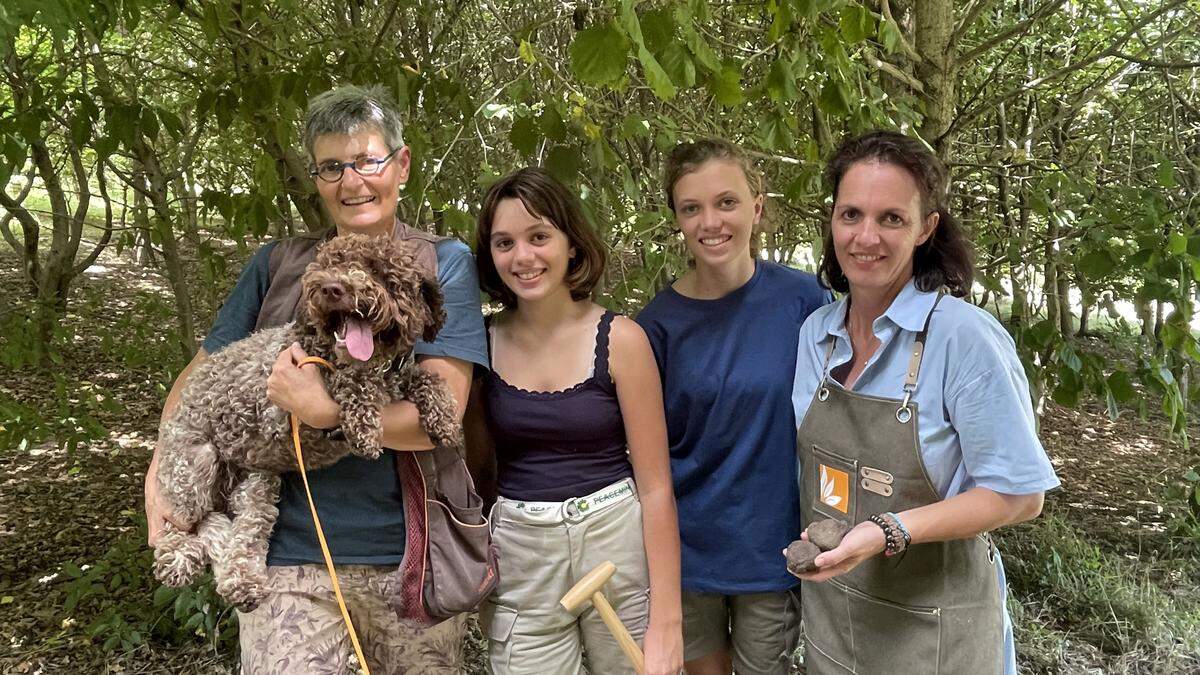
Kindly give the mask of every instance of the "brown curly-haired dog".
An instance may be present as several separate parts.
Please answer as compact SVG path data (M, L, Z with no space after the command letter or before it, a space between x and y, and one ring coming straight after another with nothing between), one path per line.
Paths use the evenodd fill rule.
M307 354L323 357L336 367L323 373L329 394L341 406L341 426L347 441L331 440L322 432L304 427L301 435L306 469L329 465L350 452L373 459L381 453L381 407L404 398L416 404L423 429L436 444L460 446L462 429L454 412L454 400L440 377L417 368L410 353L417 339L432 340L444 321L440 287L421 273L409 246L389 238L343 235L324 243L304 273L298 321L285 326L261 330L213 354L196 368L183 391L179 407L161 428L159 483L162 496L191 532L168 526L155 547L155 575L171 587L190 584L211 561L219 595L243 610L252 609L265 595L267 541L278 514L279 472L297 469L287 413L267 400L266 380L280 351L298 341Z

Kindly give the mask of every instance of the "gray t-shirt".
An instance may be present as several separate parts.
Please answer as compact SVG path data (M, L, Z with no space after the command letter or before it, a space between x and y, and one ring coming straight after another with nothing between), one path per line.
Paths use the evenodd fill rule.
M385 452L376 461L349 455L332 466L309 472L309 481L334 561L339 564L397 565L403 557L405 533L401 493L394 452ZM444 296L446 323L433 343L418 342L413 351L418 355L456 358L485 368L489 367L477 276L472 255L468 247L458 240L445 240L437 243L438 277ZM274 241L260 248L246 265L202 345L210 354L252 333L270 282L268 263ZM323 562L300 476L294 472L282 474L278 519L271 537L268 559L269 565L293 565Z

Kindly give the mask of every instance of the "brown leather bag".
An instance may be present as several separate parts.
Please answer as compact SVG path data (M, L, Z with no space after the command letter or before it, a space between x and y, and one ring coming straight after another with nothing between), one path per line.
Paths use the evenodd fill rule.
M397 468L403 489L407 539L398 584L389 597L389 603L403 621L420 626L430 626L461 613L472 611L493 591L498 581L498 553L491 540L489 523L482 513L483 503L475 489L462 455L456 448L443 446L430 451L398 453Z

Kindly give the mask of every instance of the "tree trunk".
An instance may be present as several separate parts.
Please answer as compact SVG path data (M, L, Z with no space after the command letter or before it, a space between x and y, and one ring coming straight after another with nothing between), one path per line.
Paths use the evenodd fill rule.
M1151 300L1144 298L1139 295L1134 300L1135 309L1140 325L1140 335L1145 338L1149 338L1154 335L1153 312L1151 305Z
M1064 269L1059 267L1056 286L1056 294L1059 307L1059 330L1064 337L1070 337L1073 333L1072 317L1069 292L1070 288L1069 279Z
M153 227L160 239L166 276L173 293L179 331L177 345L184 362L190 361L195 352L196 343L191 295L178 245L169 203L168 182L154 151L140 135L135 140L135 150L147 177L149 186L148 196L154 212Z
M954 119L957 100L958 67L952 38L954 31L954 3L950 0L923 0L914 3L914 46L921 59L916 65L914 73L923 86L923 91L917 92L923 103L925 115L919 130L920 135L931 144L944 161L948 156L950 144L949 132Z

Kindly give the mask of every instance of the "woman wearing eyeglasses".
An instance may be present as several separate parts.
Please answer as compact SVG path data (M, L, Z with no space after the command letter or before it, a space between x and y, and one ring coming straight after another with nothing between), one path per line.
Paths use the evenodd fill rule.
M445 299L446 322L435 341L414 346L419 366L442 377L463 409L474 365L488 366L475 263L468 247L459 241L434 237L397 221L398 192L408 177L411 157L403 143L400 116L383 89L347 86L321 94L311 101L306 116L304 143L312 164L312 177L334 228L266 244L247 264L195 358L177 379L164 405L163 419L170 415L191 370L208 355L256 330L293 321L299 296L299 279L319 243L329 238L354 233L402 238L417 246L421 263L438 277ZM450 620L421 632L400 624L386 599L395 584L392 575L403 557L406 531L395 453L385 453L375 461L353 456L308 475L342 588L373 672L459 673L463 619ZM242 671L251 673L346 672L350 644L325 569L298 473L284 474L278 502L279 516L267 550L269 597L253 612L239 613ZM311 427L336 430L340 412L315 368L295 366L305 356L297 344L281 354L267 382L270 399ZM420 427L414 405L402 402L385 407L383 446L397 450L426 450L433 446ZM156 457L147 471L145 491L149 538L152 546L164 522L172 519L158 499Z

